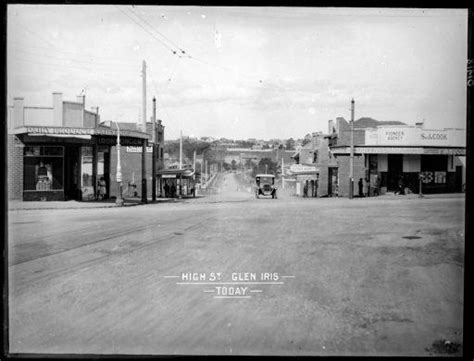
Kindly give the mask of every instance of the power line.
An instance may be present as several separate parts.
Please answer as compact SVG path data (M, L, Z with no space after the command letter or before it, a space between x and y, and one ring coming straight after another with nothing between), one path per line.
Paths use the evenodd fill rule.
M180 50L182 54L183 54L187 53L178 45L173 41L158 30L145 19L133 10L134 6L132 6L132 11L136 17L137 17L149 26L154 31L160 35L170 43Z
M177 51L173 48L169 46L169 45L165 43L160 39L156 37L153 33L144 27L132 17L125 12L121 10L118 6L114 5L117 9L131 20L137 25L145 31L161 44L167 48L169 50L175 55L177 54Z

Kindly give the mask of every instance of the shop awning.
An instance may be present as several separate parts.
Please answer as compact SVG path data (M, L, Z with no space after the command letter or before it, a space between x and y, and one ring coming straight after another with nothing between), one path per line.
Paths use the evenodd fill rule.
M50 134L46 135L42 134L28 134L31 136L51 137L54 138L66 138L70 139L72 138L79 139L83 139L88 140L92 139L92 136L90 135L70 135Z
M409 154L432 155L449 155L466 156L466 148L462 147L398 147L376 146L354 146L354 154ZM341 147L331 147L331 153L335 155L345 155L350 154L350 147L346 146Z
M193 169L164 169L157 171L157 176L163 178L191 178L193 177L195 173Z

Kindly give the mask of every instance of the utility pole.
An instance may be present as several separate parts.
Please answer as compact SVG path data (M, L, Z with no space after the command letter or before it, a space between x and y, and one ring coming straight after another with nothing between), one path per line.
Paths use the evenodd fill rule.
M350 132L350 172L349 176L350 180L349 193L349 199L353 199L353 187L354 183L353 174L354 150L354 110L355 104L354 99L352 99L351 104L351 111Z
M152 201L156 201L156 164L157 156L156 154L157 150L156 123L156 99L157 98L153 97L153 108L152 129Z
M180 141L179 158L179 168L181 171L182 167L182 130L180 133Z
M142 143L142 186L141 184L142 192L142 203L147 203L147 191L146 168L146 155L147 139L144 139ZM143 87L142 91L143 95L142 102L143 100L142 107L142 132L147 133L146 124L147 120L146 113L146 63L143 59L142 66L142 83Z
M282 158L281 165L282 182L282 189L284 189L284 179L285 181L284 176L284 158Z
M146 123L147 121L146 108L146 62L147 61L143 60L142 65L142 131L146 133Z
M117 128L117 143L116 147L117 151L117 161L116 180L117 182L119 187L119 191L115 202L117 206L123 206L124 201L122 197L122 180L121 163L121 159L120 152L121 148L120 139L120 129L118 123L119 122L116 122Z

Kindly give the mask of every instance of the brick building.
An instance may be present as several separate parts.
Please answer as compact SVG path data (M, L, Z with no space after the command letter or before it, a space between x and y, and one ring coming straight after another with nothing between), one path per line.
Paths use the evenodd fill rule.
M370 194L396 191L401 184L416 194L419 190L419 176L421 172L427 176L422 184L422 193L436 193L461 192L465 181L465 175L466 133L464 129L425 129L421 123L413 127L400 122L368 122L366 117L354 122L354 148L353 171L354 195L359 196L358 181L364 178L368 180ZM337 158L339 196L349 196L350 184L350 125L344 118L337 118L336 123L329 121L329 128L332 133L328 136L330 151Z
M93 200L97 198L99 188L98 183L103 178L106 197L115 195L118 186L115 180L117 129L113 126L101 123L97 107L95 112L85 110L85 96L78 96L75 102L63 101L61 93L53 93L52 107L25 106L23 98L14 98L14 104L8 108L7 182L9 199L27 200ZM122 170L124 174L135 173L136 163L140 164L140 169L137 168L138 189L140 193L141 180L141 154L127 155L127 147L145 147L152 138L150 130L143 132L135 126L120 130L123 159ZM145 156L151 172L151 155ZM163 127L160 123L157 128L163 139ZM158 145L161 156L163 142Z
M286 174L296 180L296 193L301 196L306 185L308 197L322 197L335 195L337 192L337 178L338 174L337 170L338 166L335 159L330 151L328 137L320 132L312 134L310 141L299 149L293 156L298 165L290 166Z
M122 190L125 197L132 197L136 195L141 197L142 191L142 152L143 146L129 146L121 147L121 165L123 184ZM155 127L156 137L157 143L156 148L156 171L160 170L164 168L164 127L161 120L157 120ZM153 148L151 142L146 146L145 159L145 176L147 188L147 197L151 197L152 193L152 168ZM113 146L110 153L110 177L112 182L112 186L110 192L110 197L117 197L119 186L115 181L117 166L117 148ZM137 129L137 123L131 123L119 122L119 126L121 130L130 130ZM147 122L146 134L152 134L153 130L153 122ZM116 130L115 122L109 125ZM157 184L157 195L159 191Z

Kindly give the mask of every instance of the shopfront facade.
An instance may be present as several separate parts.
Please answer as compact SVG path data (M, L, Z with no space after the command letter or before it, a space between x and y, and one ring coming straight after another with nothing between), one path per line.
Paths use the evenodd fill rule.
M111 148L117 144L117 130L101 125L98 113L84 110L84 97L80 97L77 102L62 102L62 94L56 92L53 96L53 107L24 107L22 98L15 98L15 105L9 109L8 130L8 198L26 201L56 201L77 200L84 201L107 198L114 183L114 176L110 171L110 158ZM137 131L121 131L121 145L136 146L146 144L151 135ZM102 182L102 188L98 182Z
M158 191L157 195L161 198L171 198L187 196L191 196L195 197L196 193L196 176L193 169L187 168L189 169L162 169L157 172L157 183Z
M440 129L436 130L407 126L396 126L394 127L381 127L365 130L365 139L364 144L355 144L353 161L354 195L358 195L358 181L365 178L369 184L369 195L374 195L398 191L401 186L409 192L418 193L420 189L420 174L427 175L421 184L423 193L445 193L462 192L465 181L465 131L461 129ZM346 145L331 146L331 151L337 159L340 178L340 195L349 196L350 180L350 146Z

